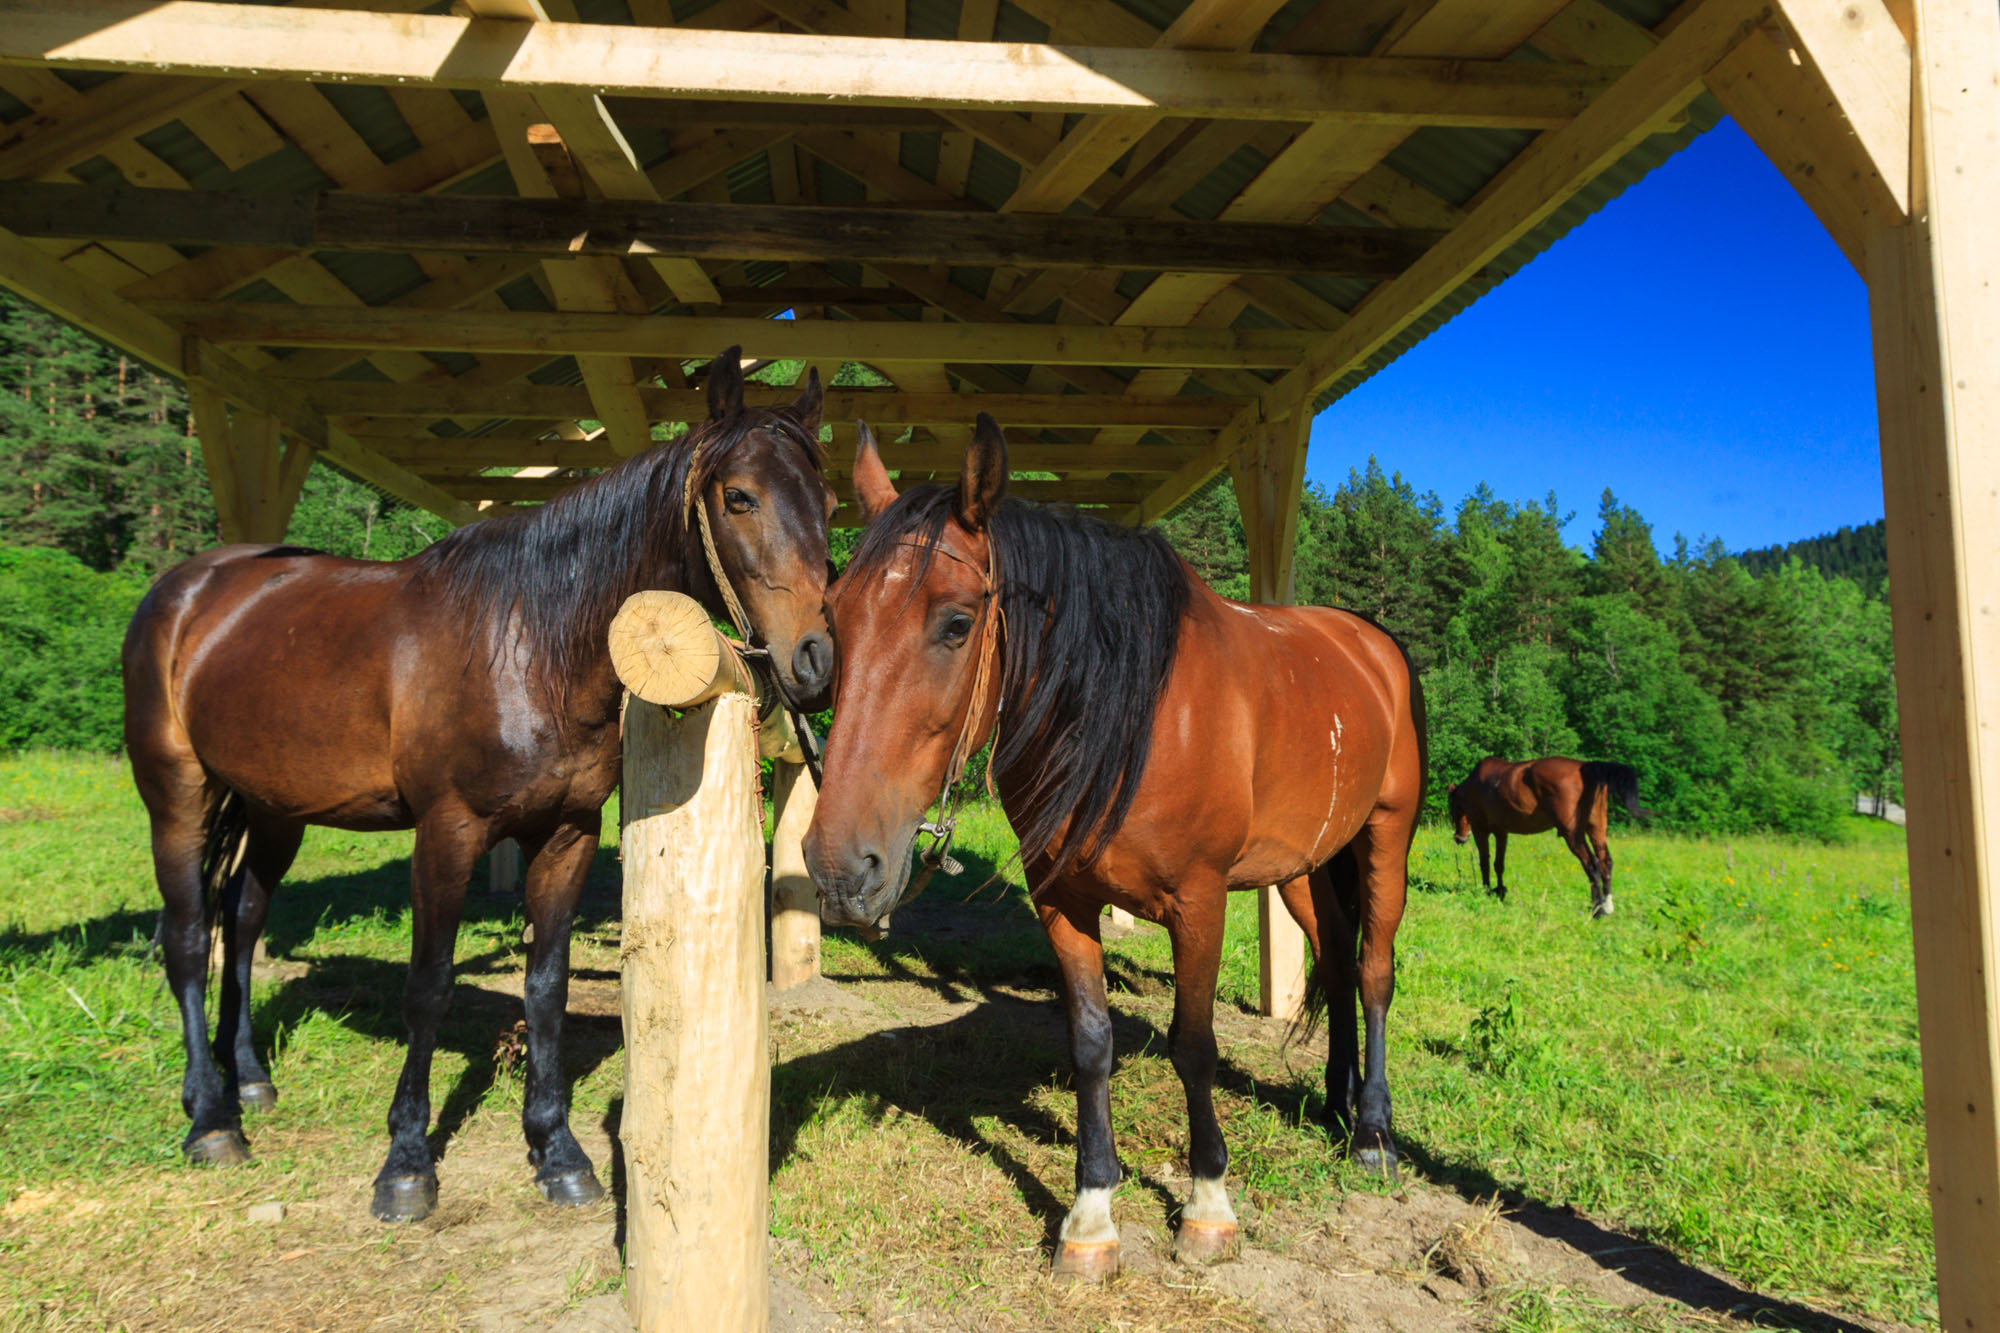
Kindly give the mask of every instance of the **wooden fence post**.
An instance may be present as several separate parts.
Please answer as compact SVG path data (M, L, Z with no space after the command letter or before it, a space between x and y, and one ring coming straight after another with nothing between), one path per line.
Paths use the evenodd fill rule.
M774 819L771 852L770 978L774 987L782 991L819 976L821 923L818 891L806 867L801 842L811 824L818 794L811 774L803 763L785 762L782 755L774 766Z
M627 1306L639 1330L767 1330L769 1068L763 949L764 858L753 686L733 648L716 634L698 605L678 594L652 592L630 598L611 627L613 662L629 690L623 727L624 907L621 970L627 1073L619 1130L626 1170Z

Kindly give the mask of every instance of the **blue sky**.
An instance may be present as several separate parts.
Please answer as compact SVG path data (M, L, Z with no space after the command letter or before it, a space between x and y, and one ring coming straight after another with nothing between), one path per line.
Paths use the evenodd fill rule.
M1881 517L1882 505L1865 286L1801 201L1733 122L1724 121L1377 376L1318 416L1312 430L1307 476L1331 489L1371 454L1451 509L1480 479L1516 502L1552 491L1574 519L1565 534L1573 544L1589 545L1605 486L1647 518L1664 555L1675 532L1720 537L1732 551L1795 539Z

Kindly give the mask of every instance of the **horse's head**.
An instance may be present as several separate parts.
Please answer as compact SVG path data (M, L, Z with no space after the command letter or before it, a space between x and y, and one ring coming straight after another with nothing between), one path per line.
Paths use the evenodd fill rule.
M768 649L782 690L794 706L810 711L824 707L833 679L835 660L824 607L829 574L827 527L837 500L820 471L818 442L823 392L815 369L792 404L775 408L744 407L740 349L732 348L710 364L707 387L709 421L697 429L690 465L688 502L702 505L715 555L695 555L693 565L711 572L717 559L729 588L717 590L723 604L709 609L723 614L732 591L748 623L740 626L754 646ZM706 540L698 517L690 511L688 540L700 544Z
M864 425L854 470L855 494L869 533L828 600L843 660L835 693L835 720L827 742L823 788L804 846L808 866L823 895L823 918L834 924L871 924L894 907L909 880L912 845L927 808L962 764L990 738L1000 702L999 602L988 522L1006 489L1007 471L1005 439L991 417L981 414L948 510L897 505L897 494Z
M1469 840L1472 832L1469 817L1469 800L1471 781L1450 788L1448 792L1448 816L1452 826L1456 843L1463 844Z

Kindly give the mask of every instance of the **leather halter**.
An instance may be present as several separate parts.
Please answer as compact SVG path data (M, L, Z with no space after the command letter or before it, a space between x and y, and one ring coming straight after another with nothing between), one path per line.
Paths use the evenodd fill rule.
M899 906L921 893L938 867L955 876L963 872L963 865L948 853L958 820L952 809L956 788L973 753L972 738L987 697L998 654L997 641L1004 617L997 586L997 550L989 533L987 566L984 570L937 542L927 547L907 539L897 544L944 555L979 574L982 582L981 630L973 668L974 676L968 706L945 771L939 802L939 819L921 823L918 831L934 838L933 846L919 853L924 869L899 900ZM995 732L1005 703L1003 697L996 708ZM988 792L993 791L990 765L987 774Z
M708 445L706 439L692 451L683 480L684 527L689 514L696 518L708 572L721 595L730 618L742 642L741 656L764 668L760 675L769 674L770 692L791 719L800 744L806 768L816 791L823 786L820 740L812 731L807 716L791 704L778 680L768 647L761 648L753 646L754 628L721 564L706 504L694 486L701 454Z

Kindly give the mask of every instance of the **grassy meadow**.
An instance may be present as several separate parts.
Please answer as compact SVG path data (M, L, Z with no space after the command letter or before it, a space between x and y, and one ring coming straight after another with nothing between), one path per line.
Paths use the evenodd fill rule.
M1422 831L1402 935L1389 1064L1406 1179L1513 1206L1565 1210L1738 1280L1769 1300L1913 1325L1936 1320L1901 830L1855 818L1835 846L1751 836L1716 842L1614 828L1619 915L1592 923L1583 875L1553 836L1512 841L1508 903L1478 892L1476 859L1438 827ZM307 1248L244 1225L241 1206L267 1196L357 1216L384 1143L381 1120L399 1063L409 837L313 830L274 911L256 1018L283 1100L248 1126L259 1160L237 1173L197 1173L178 1162L180 1041L149 945L156 910L142 813L119 760L31 754L0 761L0 1328L226 1326L249 1308L186 1317L249 1281L222 1263L226 1252L278 1265L307 1255L321 1281L360 1285L427 1264L389 1324L452 1328L507 1261L412 1230L352 1229ZM845 1004L774 1019L772 1210L777 1260L849 1316L881 1319L920 1309L935 1327L1263 1327L1224 1296L1180 1278L1121 1278L1109 1293L1072 1297L1034 1280L1070 1191L1073 1110L1053 965L1017 880L1004 873L1011 841L996 809L974 809L959 834L968 874L933 886L881 943L830 932L823 964ZM1386 1191L1337 1159L1312 1121L1322 1103L1319 1056L1248 1013L1257 991L1254 899L1233 902L1222 987L1224 1065L1218 1096L1250 1241L1282 1250L1352 1196ZM519 1073L507 1039L518 1010L521 922L517 902L474 895L458 947L461 984L432 1078L442 1140L491 1145L508 1172L491 1193L527 1225L539 1216L518 1151ZM1166 935L1144 924L1108 946L1120 1056L1112 1109L1129 1178L1117 1200L1120 1220L1165 1237L1170 1200L1185 1189L1183 1107L1164 1049L1171 994ZM571 1058L578 1129L614 1126L621 1078L615 999L617 867L608 848L595 869L576 948ZM1521 1330L1632 1325L1526 1273L1480 1307L1480 1327ZM617 1286L609 1263L564 1275L564 1302ZM448 1202L454 1183L471 1147L440 1165ZM1670 1311L1641 1326L1687 1327Z

